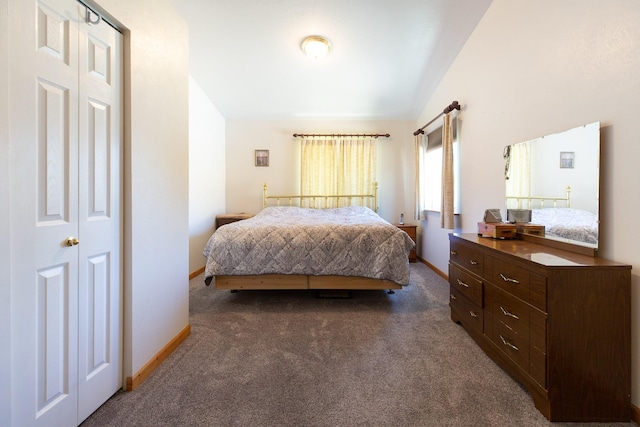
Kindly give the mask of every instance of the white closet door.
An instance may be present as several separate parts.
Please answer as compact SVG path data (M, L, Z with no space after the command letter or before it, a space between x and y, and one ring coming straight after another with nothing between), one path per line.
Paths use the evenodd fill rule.
M98 381L98 388L109 382L110 389L102 391L103 401L116 391L121 383L121 357L120 202L120 178L120 130L97 130L95 135L114 134L108 141L88 142L86 132L90 126L79 121L89 119L79 95L87 92L80 68L79 42L83 27L84 7L72 0L9 0L10 31L9 58L11 173L11 297L12 419L15 426L76 426L88 409L79 410L79 402L85 402L78 390L106 371L116 370L117 381ZM106 216L115 219L109 231L94 233L88 223L98 223ZM99 127L116 117L120 126L120 108L110 105L109 118L101 117ZM91 239L102 239L108 233L109 237L103 246L92 244ZM101 100L96 96L96 103L119 102L119 94L115 99ZM108 195L87 195L109 189ZM95 394L83 388L82 394ZM88 202L96 207L89 212Z
M82 20L79 27L79 234L81 239L79 246L79 373L78 422L82 421L92 413L122 385L121 346L122 331L121 274L120 244L121 240L121 168L122 144L121 125L122 63L121 59L122 35L94 14L90 12L91 25Z

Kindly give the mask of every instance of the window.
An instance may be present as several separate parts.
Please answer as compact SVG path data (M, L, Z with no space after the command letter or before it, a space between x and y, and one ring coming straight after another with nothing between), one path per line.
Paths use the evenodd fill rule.
M372 138L358 137L317 137L303 138L301 149L301 195L371 194L376 174L376 152L377 140ZM347 199L341 199L345 204Z
M421 204L418 209L420 211L428 211L441 212L442 184L442 126L427 134L426 139L426 143L421 143L418 149L419 165L418 163L420 184L419 188ZM458 140L457 123L457 119L453 118L453 152L454 186L454 213L460 214L460 145Z

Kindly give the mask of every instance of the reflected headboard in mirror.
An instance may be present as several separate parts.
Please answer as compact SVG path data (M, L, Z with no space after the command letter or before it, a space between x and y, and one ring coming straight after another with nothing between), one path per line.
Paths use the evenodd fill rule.
M600 123L597 122L505 147L504 155L505 161L506 209L532 209L531 224L545 225L545 238L597 249L599 229L599 174L600 152Z

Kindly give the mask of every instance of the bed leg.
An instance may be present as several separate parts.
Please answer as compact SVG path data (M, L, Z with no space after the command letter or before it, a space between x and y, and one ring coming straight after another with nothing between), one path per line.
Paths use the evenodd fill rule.
M395 291L390 289L387 291L387 294L395 294Z

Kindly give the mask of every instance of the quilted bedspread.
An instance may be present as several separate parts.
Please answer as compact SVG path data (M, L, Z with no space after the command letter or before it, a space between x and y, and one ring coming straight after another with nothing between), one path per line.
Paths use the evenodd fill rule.
M403 231L387 222L369 208L352 206L343 208L323 209L313 209L293 207L267 207L252 218L224 225L211 236L203 251L207 258L205 278L222 275L292 274L358 276L389 280L405 286L409 281L408 254L415 245L412 239Z
M546 208L542 209L534 209L532 212L532 223L545 225L546 234L562 238L569 239L592 244L598 244L598 217L593 213L582 210L570 208Z

